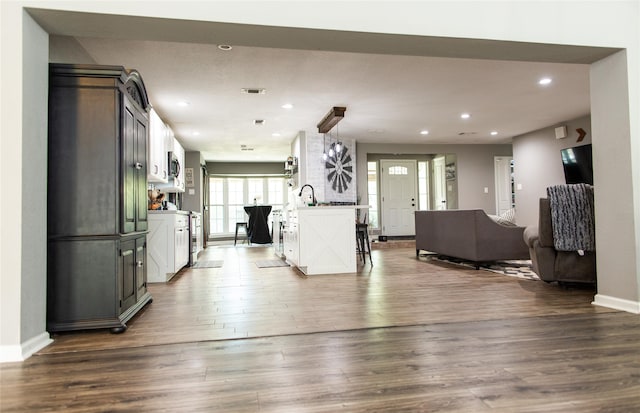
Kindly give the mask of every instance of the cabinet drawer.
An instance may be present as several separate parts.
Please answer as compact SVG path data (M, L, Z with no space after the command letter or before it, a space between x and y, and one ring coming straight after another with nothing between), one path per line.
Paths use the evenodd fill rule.
M189 217L186 215L176 215L175 220L175 227L178 228L184 227L188 227L188 225Z

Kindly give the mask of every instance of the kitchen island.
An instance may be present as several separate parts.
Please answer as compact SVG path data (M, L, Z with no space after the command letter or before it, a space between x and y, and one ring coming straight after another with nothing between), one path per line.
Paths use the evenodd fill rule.
M287 263L298 268L306 275L351 273L357 272L356 237L356 209L368 209L369 205L352 205L350 206L321 206L301 207L289 211L283 237L284 251Z

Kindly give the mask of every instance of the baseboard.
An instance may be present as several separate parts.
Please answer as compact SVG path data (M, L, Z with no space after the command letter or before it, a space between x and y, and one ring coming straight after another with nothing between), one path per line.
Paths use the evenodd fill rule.
M592 303L592 304L604 307L610 308L627 312L635 314L640 314L640 302L622 299L601 294L596 294Z
M47 332L43 332L43 333L30 339L23 343L18 345L0 345L0 363L11 362L17 362L24 361L36 352L53 342L49 335Z

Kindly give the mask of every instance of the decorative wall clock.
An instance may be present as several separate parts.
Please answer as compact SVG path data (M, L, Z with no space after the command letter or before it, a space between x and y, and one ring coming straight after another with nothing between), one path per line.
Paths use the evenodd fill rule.
M340 152L335 151L335 143L332 143L331 146L333 155L330 155L325 163L325 167L327 171L327 179L333 190L342 193L347 190L353 178L353 170L352 159L347 146L342 145Z

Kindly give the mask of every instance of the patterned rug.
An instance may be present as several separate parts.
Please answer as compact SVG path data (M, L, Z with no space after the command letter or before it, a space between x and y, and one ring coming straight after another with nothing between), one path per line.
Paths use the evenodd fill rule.
M505 260L503 261L497 261L489 263L480 264L480 270L484 270L500 274L523 279L539 281L540 279L536 273L531 269L531 260ZM428 260L435 260L474 269L476 268L476 264L473 262L451 257L436 255L428 256Z
M212 260L209 260L205 261L199 261L194 264L191 268L197 269L208 268L220 268L224 265L223 264L224 261Z
M268 260L256 261L255 263L258 268L263 268L282 267L289 267L289 264L288 264L284 261L280 259L276 259L272 260Z

